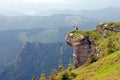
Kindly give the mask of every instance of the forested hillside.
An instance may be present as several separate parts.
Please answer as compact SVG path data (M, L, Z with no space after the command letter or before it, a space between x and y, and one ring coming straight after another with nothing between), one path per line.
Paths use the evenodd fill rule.
M37 42L29 43L31 42L26 42L23 46L23 47L20 53L18 54L20 55L17 55L15 60L7 67L6 68L2 73L0 76L0 79L3 80L31 80L33 76L39 77L41 72L43 71L47 74L45 75L49 75L49 73L50 73L52 69L54 69L58 70L59 61L62 60L63 62L63 66L66 67L69 62L69 59L73 58L72 57L72 48L66 45L64 44L66 43L41 43Z

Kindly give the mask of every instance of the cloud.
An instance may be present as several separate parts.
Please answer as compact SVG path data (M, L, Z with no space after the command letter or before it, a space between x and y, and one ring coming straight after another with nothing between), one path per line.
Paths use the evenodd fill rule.
M57 7L62 8L63 8L72 4L73 4L73 2L77 1L75 0L0 0L0 11L3 10L13 10L11 11L18 10L25 10L23 11L30 9L30 8L34 9L32 8L36 9L37 7L37 10L40 6L41 10L43 7L44 9L51 8L59 8Z
M8 14L8 11L14 11L21 12L25 13L23 12L33 13L37 11L47 10L52 9L61 9L59 10L68 9L72 9L76 10L85 9L97 9L111 6L114 7L120 7L120 1L118 0L108 0L110 1L104 0L0 0L0 12L7 12Z

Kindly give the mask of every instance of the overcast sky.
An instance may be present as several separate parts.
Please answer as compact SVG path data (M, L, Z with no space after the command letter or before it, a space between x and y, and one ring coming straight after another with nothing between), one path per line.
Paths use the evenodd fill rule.
M46 10L53 9L60 9L58 10L69 9L77 10L86 9L91 9L91 10L103 8L108 7L120 7L120 0L0 0L0 12L4 13L5 12L24 12L22 13L27 12L32 12L34 13L36 11Z

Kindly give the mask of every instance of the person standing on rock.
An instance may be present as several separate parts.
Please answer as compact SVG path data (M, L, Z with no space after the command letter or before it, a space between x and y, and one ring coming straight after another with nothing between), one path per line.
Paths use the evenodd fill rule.
M74 26L73 29L74 30L78 30L78 27Z

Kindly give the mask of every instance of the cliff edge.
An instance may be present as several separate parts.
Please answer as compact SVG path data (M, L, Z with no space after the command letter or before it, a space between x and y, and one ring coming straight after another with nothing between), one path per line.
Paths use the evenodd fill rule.
M85 63L92 63L98 60L99 59L104 57L116 51L120 50L120 22L108 22L106 23L99 23L96 27L96 29L87 31L83 30L73 30L67 33L66 37L65 38L67 44L73 47L73 63L76 68L84 64Z

